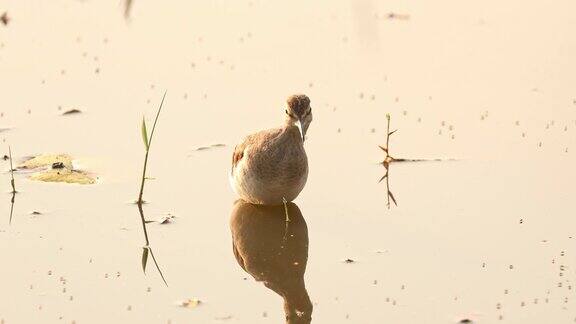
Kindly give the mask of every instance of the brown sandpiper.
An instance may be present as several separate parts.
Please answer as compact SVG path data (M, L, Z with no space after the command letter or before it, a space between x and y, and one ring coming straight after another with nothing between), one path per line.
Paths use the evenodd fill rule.
M298 94L288 97L286 107L284 124L280 127L261 131L247 136L242 143L236 146L233 155L230 181L234 190L244 201L255 204L270 205L278 205L295 199L300 193L306 184L308 173L308 163L304 145L308 128L312 120L312 111L309 98L303 94Z

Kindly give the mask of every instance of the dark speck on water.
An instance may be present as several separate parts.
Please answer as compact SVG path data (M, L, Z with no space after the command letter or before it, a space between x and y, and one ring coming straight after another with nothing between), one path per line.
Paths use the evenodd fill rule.
M344 262L345 263L354 263L355 261L355 260L348 258L349 259L345 259Z
M472 323L473 321L469 319L465 318L467 319L463 319L458 322L460 323Z

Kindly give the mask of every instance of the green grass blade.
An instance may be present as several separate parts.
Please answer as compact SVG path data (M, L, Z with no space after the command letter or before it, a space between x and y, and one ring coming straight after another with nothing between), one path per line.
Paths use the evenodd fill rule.
M150 136L149 144L150 146L153 138L156 127L157 122L161 112L163 105L167 92L166 90L163 96L158 110L154 121Z
M142 133L142 137L146 150L150 149L149 148L149 145L148 134L145 119L143 116L141 129Z

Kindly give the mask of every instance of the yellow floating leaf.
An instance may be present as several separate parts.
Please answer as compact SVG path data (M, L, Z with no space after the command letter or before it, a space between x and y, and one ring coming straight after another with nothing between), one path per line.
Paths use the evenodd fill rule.
M65 168L70 170L73 169L72 164L72 157L68 155L64 154L49 154L45 155L41 155L33 157L25 161L18 166L19 169L31 169L51 167L55 163L59 162L63 164Z
M81 171L65 169L53 169L31 175L30 179L39 181L50 182L59 182L81 184L92 184L96 183L96 179L88 174Z

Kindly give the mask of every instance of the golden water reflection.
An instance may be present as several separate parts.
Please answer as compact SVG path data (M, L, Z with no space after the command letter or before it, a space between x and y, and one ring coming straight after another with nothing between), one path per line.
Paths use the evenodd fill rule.
M310 323L313 307L305 286L304 276L307 264L308 254L308 234L307 225L298 206L293 203L288 203L287 207L290 221L286 223L286 216L284 206L257 206L239 200L234 203L230 221L233 243L233 252L240 266L250 275L283 298L286 323Z

